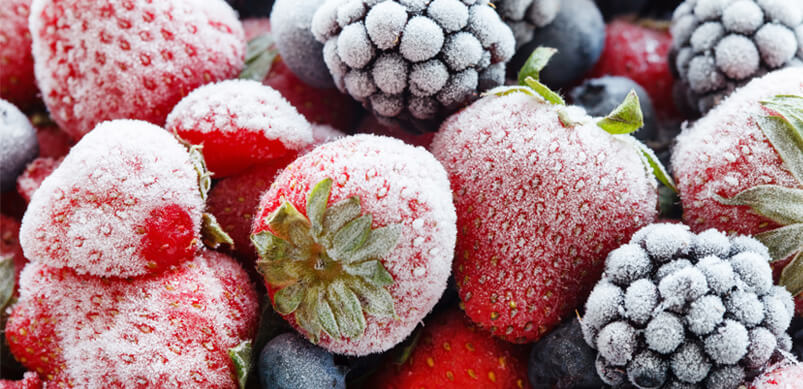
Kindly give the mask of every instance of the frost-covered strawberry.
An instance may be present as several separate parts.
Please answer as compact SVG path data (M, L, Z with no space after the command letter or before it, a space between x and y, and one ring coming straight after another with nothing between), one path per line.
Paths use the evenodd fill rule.
M0 380L0 389L42 389L44 384L37 374L34 372L26 372L22 380L17 381L9 380Z
M39 157L31 162L17 179L17 190L22 197L28 202L30 202L32 195L41 185L44 180L58 167L62 160L46 157Z
M749 389L797 389L803 380L803 365L799 362L783 362L773 368L768 369L765 373L758 377L749 385Z
M684 220L695 231L714 228L731 233L752 234L769 247L773 260L784 260L798 253L795 263L800 263L803 244L803 145L801 138L803 108L803 68L790 68L771 73L750 83L737 91L680 135L673 153L673 164L684 211ZM794 277L796 266L788 266L780 280L794 295L803 290L803 284Z
M31 35L28 28L28 19L32 0L6 0L0 8L0 98L7 100L24 109L29 107L37 102L37 88L34 76L34 62L31 49Z
M161 125L174 105L190 91L203 84L235 77L241 69L246 48L242 27L232 9L222 0L197 1L190 0L156 1L146 0L100 3L90 0L34 0L31 6L30 28L32 36L36 78L44 100L54 120L62 129L78 139L95 127L101 121L113 119L138 119Z
M253 336L257 319L257 297L247 275L234 260L222 254L205 250L193 260L160 274L130 279L107 279L86 275L79 275L70 269L49 267L42 263L31 263L23 272L20 284L20 296L6 327L8 342L16 358L54 386L85 387L139 387L236 388L235 370L227 352Z
M357 134L321 146L290 164L278 177L261 199L251 238L261 258L257 265L264 278L275 309L308 338L330 351L351 355L363 355L386 350L404 339L431 309L443 292L450 271L455 239L455 215L446 174L441 165L424 149L412 147L396 139Z
M204 200L197 165L198 153L191 153L169 133L158 127L142 121L119 120L102 123L80 141L34 194L23 219L20 241L28 259L56 267L70 267L82 274L126 277L156 272L191 258L199 245Z
M39 157L61 158L67 154L75 142L69 135L63 131L52 121L48 115L38 113L31 116L30 120L36 131L36 135L39 145Z
M192 144L202 145L208 169L218 178L241 172L249 167L291 154L313 143L312 129L308 121L275 90L256 81L238 80L229 80L197 88L178 103L167 117L166 129L176 133L179 137Z
M467 315L475 322L506 340L521 342L533 341L557 324L580 303L601 273L604 256L642 226L651 223L656 216L657 197L655 180L645 169L642 153L638 151L636 141L628 135L611 135L582 114L582 109L549 103L529 87L511 87L482 99L446 120L431 145L434 154L443 164L449 174L458 216L458 239L454 266L455 278ZM562 102L561 98L548 90L547 98ZM530 85L546 88L530 76Z

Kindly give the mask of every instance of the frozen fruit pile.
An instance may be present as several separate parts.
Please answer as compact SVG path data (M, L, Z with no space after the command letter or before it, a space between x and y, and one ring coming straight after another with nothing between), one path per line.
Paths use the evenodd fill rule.
M0 7L0 388L378 388L382 389L567 388L798 388L803 372L803 127L803 3L797 0L61 0L9 0Z

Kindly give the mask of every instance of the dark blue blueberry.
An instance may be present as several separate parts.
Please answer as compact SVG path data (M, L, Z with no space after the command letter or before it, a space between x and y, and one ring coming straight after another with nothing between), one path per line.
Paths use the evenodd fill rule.
M545 27L535 31L534 39L520 48L508 66L511 71L517 73L534 49L540 46L552 47L558 50L540 74L541 81L553 89L558 89L567 87L584 76L598 60L603 50L605 39L605 26L603 18L595 3L590 0L562 0L561 9L554 21Z
M530 354L528 368L528 377L533 389L562 388L601 388L604 384L597 375L595 366L596 356L596 351L589 347L584 340L579 322L576 318L571 318L563 323L534 344Z
M266 17L269 15L274 2L273 0L225 0L236 10L237 10L241 19L247 18Z
M271 29L278 51L287 67L305 83L316 88L334 88L334 82L324 61L323 50L323 45L317 41L311 30L311 23L316 10L323 4L325 0L278 0L270 16Z
M634 89L638 96L644 118L644 127L633 134L637 138L643 140L654 140L657 136L657 121L655 111L649 95L640 85L628 78L616 76L605 76L600 78L586 80L583 84L572 89L569 94L574 104L584 107L589 115L597 117L606 116L623 102L629 92Z
M29 162L36 158L38 154L38 143L35 130L26 116L14 105L0 98L0 190L7 191L15 188L17 178L23 171Z
M616 16L624 14L636 14L643 10L648 3L648 0L595 0L596 3L603 15L606 19L610 19Z
M310 343L294 332L279 335L267 343L260 354L257 364L257 372L262 388L279 389L332 388L346 389L345 377L349 368L336 365L332 354Z

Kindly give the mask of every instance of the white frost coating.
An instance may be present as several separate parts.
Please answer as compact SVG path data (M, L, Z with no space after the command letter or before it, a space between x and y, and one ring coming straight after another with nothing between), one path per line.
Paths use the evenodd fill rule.
M384 92L390 94L399 94L403 92L407 85L407 78L408 74L407 63L399 54L395 53L381 55L374 64L372 71L373 80L377 80L377 87Z
M201 132L216 137L223 137L246 133L256 133L269 140L278 140L289 150L299 150L313 143L312 127L279 92L256 81L248 80L228 80L195 89L176 105L168 117L165 127L169 130Z
M766 24L757 31L754 37L755 42L761 55L762 61L772 68L776 68L785 64L795 56L799 46L799 43L793 31L788 28L778 24Z
M483 49L478 39L469 33L465 32L461 32L450 36L447 40L443 49L443 59L450 68L455 71L460 71L470 66L473 66L479 63L482 57Z
M713 48L716 43L724 34L724 29L720 23L714 22L708 22L698 27L690 37L690 44L696 53L704 52Z
M226 350L252 337L256 321L258 299L247 274L231 257L209 251L205 251L179 268L154 276L132 280L112 280L78 275L68 270L59 270L34 262L25 267L20 278L20 298L17 305L32 315L50 317L55 328L55 339L48 346L60 351L66 363L62 373L55 378L60 382L72 382L78 387L103 387L111 382L121 383L129 388L146 386L197 387L199 380L207 381L205 387L236 388ZM35 336L37 331L33 327L28 330ZM206 347L216 347L215 353Z
M373 94L377 88L369 73L365 71L355 70L350 70L343 79L345 87L349 94L356 98L365 98Z
M692 383L698 382L704 379L712 366L705 357L703 349L697 343L691 342L683 344L672 356L670 360L670 365L673 372L680 380Z
M349 66L353 68L359 69L367 65L373 59L375 51L374 46L370 43L365 26L362 22L357 22L344 27L337 39L337 51L342 61Z
M728 262L716 257L706 257L699 261L698 266L705 276L710 289L715 293L721 296L729 292L736 283L735 274L731 266Z
M467 25L469 16L469 11L467 7L458 0L434 0L429 6L426 13L447 32L451 32L459 30Z
M760 255L750 252L744 252L736 255L730 259L730 263L734 271L739 277L743 283L746 291L757 293L761 295L768 293L773 285L772 270L766 264L766 260Z
M750 330L749 335L750 342L745 359L750 367L757 367L761 366L769 360L778 345L776 338L770 331L762 327L758 327Z
M780 298L774 295L767 295L762 298L762 302L764 303L764 309L765 319L763 325L765 327L777 336L783 333L785 333L794 314L794 309L790 310L788 308L785 304L786 298Z
M604 276L621 286L625 286L642 277L648 276L652 269L652 263L647 254L637 245L629 244L624 245L609 253L605 263L605 271Z
M625 309L626 317L637 324L641 325L646 324L651 316L653 309L657 306L659 297L657 289L653 282L648 279L640 279L629 285L625 293L623 305Z
M365 24L368 34L375 45L382 50L386 50L395 47L398 43L407 21L408 16L404 7L393 1L384 1L371 9L368 13L365 19Z
M734 319L748 326L759 325L764 318L763 306L756 294L739 290L735 290L728 295L724 301L727 311L731 314Z
M624 366L632 357L637 346L635 329L623 321L619 321L608 324L601 329L597 338L596 347L600 354L610 363L616 366Z
M718 328L714 333L705 338L704 345L706 353L718 364L734 364L740 360L747 352L747 348L749 344L749 336L745 327L741 324L735 321L726 319L723 325Z
M695 56L689 61L687 77L692 90L698 93L703 93L716 90L722 88L725 84L725 79L718 71L714 59L709 55Z
M729 77L738 80L746 78L752 75L758 70L760 63L760 59L758 50L753 42L747 37L741 35L731 34L720 40L715 49L715 54L716 64L719 70Z
M682 269L672 273L660 280L658 287L660 294L664 304L669 307L680 307L687 302L692 301L702 296L708 292L707 280L700 270L694 267L686 267Z
M801 9L799 1L795 0L755 0L761 6L765 13L767 18L771 21L782 23L789 27L795 27L801 24L803 20L803 9Z
M41 187L34 193L22 222L20 242L28 259L57 267L70 267L78 272L102 276L115 276L128 277L148 273L148 260L140 252L143 236L139 229L147 223L150 212L171 205L177 205L188 212L193 224L193 234L198 237L204 205L198 185L198 177L185 148L167 131L148 123L130 120L116 120L100 124L72 148L59 167L43 181Z
M694 236L692 249L695 255L699 258L713 255L723 259L728 256L731 250L731 243L727 236L723 233L714 229L709 229Z
M687 328L696 335L706 335L715 329L722 321L726 312L726 308L719 297L711 295L706 295L691 303L688 312L684 318Z
M685 339L685 332L682 321L674 314L667 312L659 312L648 324L644 331L644 339L650 349L662 354L668 354L674 351Z
M764 15L762 10L753 0L741 0L733 3L724 10L722 17L722 23L727 30L731 32L735 32L747 35L751 34L764 23Z
M374 228L394 223L402 224L402 233L398 244L382 262L395 280L389 289L394 301L398 319L379 319L371 315L366 316L367 327L364 334L356 340L331 339L323 333L319 345L335 353L351 355L364 355L384 351L402 341L429 312L442 294L451 270L456 237L456 217L447 175L440 163L425 149L407 145L397 139L370 135L355 135L322 145L289 165L276 179L271 189L263 195L260 205L272 209L259 213L263 216L277 207L281 198L285 197L299 209L304 209L308 192L316 184L327 177L334 180L330 204L352 196L360 197L363 214L373 215ZM420 232L413 225L422 225ZM290 182L297 183L288 189Z
M132 7L116 6L111 16L93 1L83 0L60 1L50 0L37 0L31 3L30 22L37 83L52 118L74 138L80 138L103 120L120 119L142 119L161 125L170 110L181 98L184 90L190 90L205 83L235 77L242 67L245 50L244 32L235 12L222 0L183 0L169 1L131 0ZM57 26L50 25L48 19L58 17Z
M680 224L657 224L649 230L643 240L643 245L649 255L660 262L664 262L688 250L692 244L694 237L687 226ZM637 241L636 236L632 240Z
M717 19L721 16L725 8L733 0L698 0L694 8L694 12L697 17L703 20Z
M585 339L588 344L593 347L596 345L596 334L603 326L621 316L620 306L623 302L624 296L621 289L609 282L599 282L591 292L586 302L585 310L585 314L581 322L581 328Z
M414 62L424 61L433 57L441 50L445 39L443 30L433 21L427 17L417 16L410 19L406 26L402 35L399 50L405 59ZM480 7L484 9L489 7Z
M420 97L424 97L429 96L437 92L445 86L449 78L449 72L444 63L436 59L413 65L409 77L410 89L413 94Z

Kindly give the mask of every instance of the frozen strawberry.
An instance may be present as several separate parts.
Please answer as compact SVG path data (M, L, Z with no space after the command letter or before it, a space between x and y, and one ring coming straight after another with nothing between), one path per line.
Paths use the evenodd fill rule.
M80 274L127 277L160 271L192 257L200 242L200 231L204 200L196 165L198 153L192 154L169 133L158 127L142 121L117 120L102 123L76 145L55 171L47 177L33 196L23 220L20 241L28 259L56 267L71 267Z
M257 265L265 280L274 308L306 337L332 352L350 355L363 355L384 351L403 340L433 307L445 289L454 250L455 215L446 174L441 165L426 150L407 145L396 139L367 135L355 135L325 144L296 160L284 169L261 199L253 227L252 240L261 258Z
M624 241L639 228L653 221L657 215L656 182L643 163L644 147L628 135L611 135L584 114L581 108L563 106L561 98L549 90L544 96L558 103L552 105L529 87L519 86L500 90L445 120L430 148L449 173L458 217L458 240L455 254L454 275L466 313L475 323L508 341L529 342L536 340L572 312L583 300L601 274L605 255ZM529 76L527 84L546 88ZM629 107L639 109L634 93Z
M244 71L251 78L258 80L280 92L295 108L311 122L316 123L328 124L340 130L348 131L362 112L358 104L331 86L327 88L319 88L311 86L300 79L287 65L282 57L278 55L275 41L276 37L271 34L270 22L268 18L244 20L243 24L249 44L249 48L247 56L248 68ZM328 77L328 71L324 68L324 74Z
M205 250L193 260L160 274L128 279L110 279L78 274L67 268L53 268L41 263L31 263L23 272L20 283L20 297L5 328L10 347L16 358L55 387L136 387L235 388L234 368L227 351L252 338L256 326L258 306L256 293L246 274L235 261L225 255Z
M18 278L19 274L28 261L25 257L19 242L20 221L0 213L0 260L11 255L13 263L15 278Z
M39 146L39 157L47 157L57 159L66 155L75 142L69 135L63 131L45 114L37 113L30 117L31 122L36 130L36 135Z
M770 369L758 377L750 384L749 389L793 389L798 388L803 380L803 365L799 362L782 364L773 369Z
M238 173L250 167L295 153L313 142L312 127L278 92L255 81L239 80L229 80L200 87L179 102L167 118L166 129L176 133L179 137L192 144L202 145L208 169L218 178Z
M46 157L39 157L30 163L23 172L17 179L17 190L24 199L29 203L33 194L41 185L45 178L46 178L60 165L62 158L57 159Z
M30 22L37 80L44 100L55 122L75 139L79 139L102 121L113 119L138 119L161 125L172 108L182 97L200 85L235 77L242 68L245 49L245 41L241 25L232 9L222 0L197 1L191 0L157 1L138 0L104 3L88 0L35 0L32 5Z
M41 380L35 372L26 372L22 380L17 381L9 380L0 380L0 389L41 389L45 386Z
M594 78L609 75L628 77L643 87L651 98L660 117L672 117L677 115L673 100L672 86L674 82L666 59L672 44L672 38L666 29L659 29L623 20L614 20L606 26L606 40L600 59L591 71L589 77Z
M6 0L0 8L0 98L7 100L24 109L28 108L38 101L37 95L38 91L34 76L34 61L31 49L31 36L28 26L28 19L32 0Z
M454 388L472 389L489 388L509 389L530 387L526 375L526 352L520 347L501 341L478 329L457 308L433 316L421 330L421 334L410 355L400 366L390 361L380 368L380 373L372 379L370 387L386 389Z

